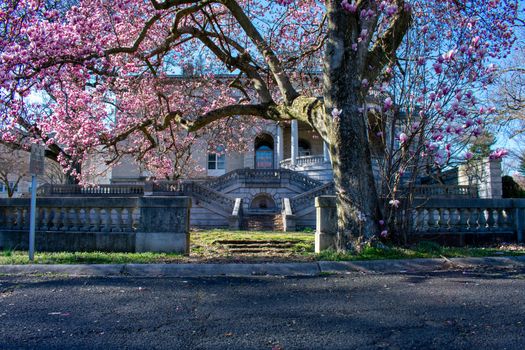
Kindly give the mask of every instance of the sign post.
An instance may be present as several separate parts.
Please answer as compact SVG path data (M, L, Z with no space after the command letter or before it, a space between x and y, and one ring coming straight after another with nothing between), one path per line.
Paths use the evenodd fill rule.
M44 163L45 147L41 145L36 144L32 144L31 148L30 163L30 173L32 178L31 185L31 193L30 216L29 248L29 260L32 261L34 260L35 245L35 237L36 215L36 203L37 181L37 175L44 175Z

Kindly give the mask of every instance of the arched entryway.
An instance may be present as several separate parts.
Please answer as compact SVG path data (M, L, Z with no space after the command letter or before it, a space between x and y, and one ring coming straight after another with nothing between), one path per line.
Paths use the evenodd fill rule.
M274 139L270 134L264 133L259 135L255 139L254 145L255 155L255 169L270 169L274 168Z
M267 210L274 210L276 209L276 205L274 200L271 195L270 195L266 193L260 193L255 196L252 200L250 205L250 209Z

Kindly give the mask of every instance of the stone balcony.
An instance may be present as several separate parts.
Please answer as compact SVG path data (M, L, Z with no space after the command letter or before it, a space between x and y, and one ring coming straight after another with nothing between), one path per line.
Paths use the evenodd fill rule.
M308 176L316 180L327 182L332 181L333 177L332 167L330 161L326 159L325 155L312 155L308 156L300 156L296 158L294 163L291 158L280 161L280 167L286 169L293 170Z

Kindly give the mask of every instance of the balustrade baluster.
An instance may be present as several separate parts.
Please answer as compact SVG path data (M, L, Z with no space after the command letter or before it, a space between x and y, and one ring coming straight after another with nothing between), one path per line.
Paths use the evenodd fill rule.
M62 225L60 228L61 231L66 231L70 230L70 226L71 222L69 212L70 212L70 208L66 208L68 207L61 209L62 217Z
M505 230L507 226L506 219L507 219L506 214L502 208L498 208L500 209L496 209L496 218L495 227L497 231L505 231Z
M86 231L92 231L92 223L91 212L91 208L87 207L89 208L84 208L80 210L79 215L79 230Z
M80 231L80 211L81 209L77 207L71 209L71 225L70 230L73 231Z
M435 231L436 227L436 222L434 214L435 210L434 208L429 208L428 211L428 222L427 220L428 226L428 231Z
M52 224L51 228L53 231L57 231L60 229L61 223L61 217L62 213L61 212L61 208L52 208Z
M472 226L470 220L472 216L471 217L471 212L469 209L465 208L461 208L460 210L459 208L459 217L458 230L459 232L472 230Z
M26 207L24 207L23 210L23 228L24 230L28 230L29 229L30 221L30 208ZM38 212L37 210L37 215L35 219L36 222L38 219Z
M479 214L478 219L479 227L478 231L483 232L487 231L488 230L487 226L487 222L488 214L485 209L481 208L479 210Z
M105 232L110 232L111 230L112 215L112 211L111 208L104 208L103 211L103 218L102 220L104 225L103 226L102 231Z
M123 217L122 216L123 208L116 208L114 209L115 213L115 217L113 221L113 225L112 230L114 232L122 232L123 230L123 220L122 222Z
M490 208L488 209L487 210L488 214L487 221L487 231L491 231L495 229L496 228L495 209Z
M15 229L20 230L23 228L23 222L22 224L23 219L23 215L22 208L20 207L15 207L15 212L16 218Z
M460 219L460 210L462 210L457 208L453 208L448 212L450 212L449 225L450 231L458 231Z
M96 232L100 232L101 230L101 209L99 208L93 208L92 224L92 231Z
M11 229L13 228L14 220L12 207L5 207L4 210L5 226L7 229Z

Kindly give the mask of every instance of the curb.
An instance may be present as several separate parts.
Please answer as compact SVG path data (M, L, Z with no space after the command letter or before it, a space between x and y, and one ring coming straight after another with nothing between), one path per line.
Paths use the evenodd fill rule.
M482 266L487 266L503 268L508 267L514 267L525 268L525 256L515 257L457 258L390 260L332 262L325 261L306 263L288 263L208 264L108 264L56 265L0 265L0 275L19 275L52 274L71 276L108 277L219 277L223 276L234 277L275 276L295 277L306 276L318 276L324 274L373 273L380 273L384 274L399 273L434 272L460 268L470 268Z

